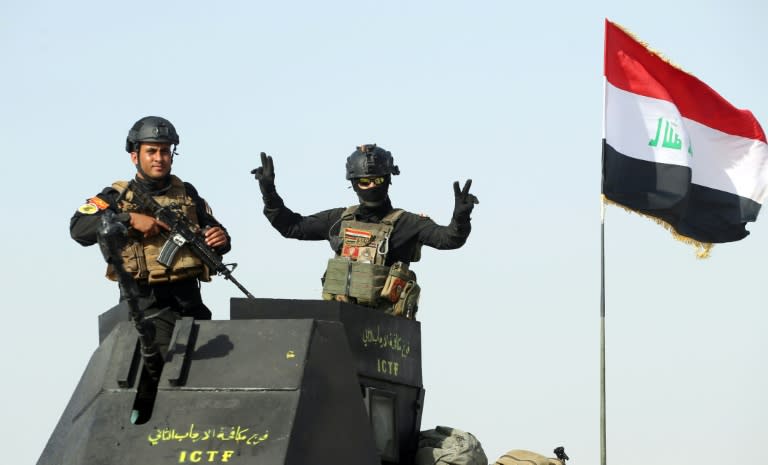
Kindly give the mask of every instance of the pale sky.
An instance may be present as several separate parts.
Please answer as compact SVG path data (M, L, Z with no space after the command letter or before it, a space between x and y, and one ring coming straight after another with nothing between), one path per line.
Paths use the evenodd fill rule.
M0 126L5 153L0 188L6 211L1 238L10 264L0 271L4 302L0 432L4 463L35 464L98 342L96 316L117 303L117 286L103 277L104 263L97 247L83 248L68 237L69 218L82 202L116 180L132 178L134 170L123 148L128 128L143 115L161 115L173 121L182 139L173 172L196 187L234 238L229 260L240 263L235 276L258 297L319 299L320 279L331 250L326 243L284 240L264 219L258 187L249 173L263 150L274 156L277 188L289 207L304 214L357 202L344 177L344 159L361 143L376 143L391 151L402 172L389 191L394 205L448 224L453 206L452 181L470 178L480 202L473 214L473 232L464 248L453 251L424 250L422 261L414 265L422 287L420 311L426 396L422 430L442 424L470 431L480 440L491 463L507 450L521 448L549 454L555 446L564 445L573 465L599 464L600 165L604 18L619 23L768 126L766 5L758 1L538 2L487 1L211 2L182 1L117 3L75 0L68 2L30 0L0 4L0 53L5 63L0 81ZM760 463L768 436L768 376L764 367L768 353L765 278L761 273L768 261L768 228L764 212L744 241L716 246L709 261L695 260L693 250L650 221L609 206L606 225L607 305L608 463L626 465ZM232 284L216 277L202 292L216 319L227 319L229 298L241 296Z

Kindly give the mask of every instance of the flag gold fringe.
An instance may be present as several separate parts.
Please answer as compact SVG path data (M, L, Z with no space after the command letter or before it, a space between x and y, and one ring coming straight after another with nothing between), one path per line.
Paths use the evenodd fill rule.
M602 200L605 204L614 205L630 213L633 213L651 220L662 226L670 232L674 239L693 246L696 250L696 255L698 259L706 259L710 257L710 253L715 244L702 242L680 234L676 232L670 224L660 219L629 208L619 203L612 201L601 194Z
M625 27L617 23L611 21L611 23L624 32L637 42L641 44L649 53L656 56L663 61L673 67L687 74L692 75L692 74L684 69L680 66L673 62L661 52L654 49L650 47L648 43L639 38Z

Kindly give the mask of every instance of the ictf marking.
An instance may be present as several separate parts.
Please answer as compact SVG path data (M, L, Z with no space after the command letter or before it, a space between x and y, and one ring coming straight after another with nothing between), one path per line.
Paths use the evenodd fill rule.
M377 371L380 373L386 374L394 376L398 376L399 370L399 363L389 360L377 359Z
M181 451L179 455L179 459L178 463L208 463L219 462L224 463L229 462L230 458L234 455L235 451L231 450L218 451L214 450L205 451L201 450L195 450L193 451Z

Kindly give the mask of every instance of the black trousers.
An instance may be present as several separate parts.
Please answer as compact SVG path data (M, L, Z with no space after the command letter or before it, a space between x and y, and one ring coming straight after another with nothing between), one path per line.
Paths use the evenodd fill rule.
M210 320L212 315L210 311L204 304L201 297L199 281L195 279L190 279L171 283L150 285L139 283L139 293L138 304L143 313L146 320L152 323L155 328L155 341L162 355L166 356L176 320L189 316L199 320ZM121 302L128 298L121 286Z

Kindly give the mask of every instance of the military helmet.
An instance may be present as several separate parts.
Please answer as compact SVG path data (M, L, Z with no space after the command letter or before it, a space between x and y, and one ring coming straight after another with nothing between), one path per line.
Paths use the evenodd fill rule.
M346 179L349 180L363 177L372 176L399 175L400 173L399 168L394 163L393 157L390 152L374 144L367 144L359 146L347 159L346 164Z
M179 145L179 136L173 124L165 118L154 116L147 116L137 121L129 131L126 141L126 151L130 153L138 150L140 143L145 142L158 142L171 144L175 145Z

